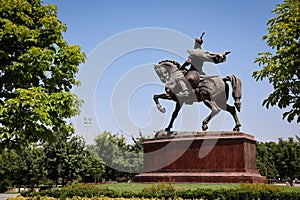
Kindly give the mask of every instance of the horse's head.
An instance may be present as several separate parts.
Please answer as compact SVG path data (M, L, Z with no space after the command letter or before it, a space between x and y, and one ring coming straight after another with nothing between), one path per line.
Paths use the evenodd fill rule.
M168 67L162 64L158 64L154 65L154 68L158 76L163 83L166 83L170 78L170 71Z
M226 55L227 55L232 52L229 51L228 52L214 53L213 53L209 56L211 56L211 58L215 64L221 63L226 61Z
M155 65L154 64L154 68L158 76L163 83L165 83L170 80L172 74L176 71L177 71L180 66L180 64L179 63L175 61L165 60L166 61L162 61Z

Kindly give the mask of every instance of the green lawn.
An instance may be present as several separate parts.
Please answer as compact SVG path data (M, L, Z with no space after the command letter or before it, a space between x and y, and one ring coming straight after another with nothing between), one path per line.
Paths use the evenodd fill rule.
M213 184L195 183L172 183L172 184L175 188L179 190L182 189L186 190L189 189L193 190L194 189L201 188L205 188L218 189L223 188L228 189L232 189L240 187L240 184ZM116 183L112 184L101 184L97 186L99 187L103 187L119 191L126 191L141 192L143 188L148 187L152 185L158 183ZM300 187L276 186L277 187L284 190L300 191Z

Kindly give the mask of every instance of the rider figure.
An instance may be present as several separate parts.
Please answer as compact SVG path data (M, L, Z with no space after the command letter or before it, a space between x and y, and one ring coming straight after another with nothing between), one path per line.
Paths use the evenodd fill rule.
M186 72L186 78L190 83L193 88L196 88L199 82L203 79L206 74L203 71L203 66L204 62L211 62L216 64L221 63L226 61L226 55L230 53L231 52L225 52L217 53L206 51L201 47L201 46L203 42L202 36L203 37L205 33L203 32L201 36L195 39L194 49L186 51L189 53L188 59L185 62L179 69L188 71ZM186 69L187 65L188 67L190 65L190 69Z
M182 70L187 70L186 67L190 65L191 65L190 69L187 71L191 71L195 70L198 71L201 75L205 75L205 74L202 69L203 65L203 62L197 63L196 67L195 65L196 63L194 61L193 56L191 56L191 54L193 51L193 50L189 50L187 51L190 55L183 65L179 68ZM194 50L203 50L201 46L203 42L202 38L204 34L203 32L202 35L199 37L195 39ZM192 61L193 59L193 63Z
M189 82L192 87L192 88L196 88L200 80L200 75L205 75L205 74L202 69L203 63L204 62L198 62L196 61L200 59L195 59L193 55L193 51L203 51L201 46L203 42L202 38L204 34L204 33L199 37L195 39L194 48L195 49L186 51L190 54L188 58L185 62L178 70L182 70L186 71L185 79ZM185 99L185 101L189 99L192 95L194 98L195 94L186 86L185 82L180 82L180 85L182 89L182 91L177 94L177 97ZM190 64L190 68L188 69L185 67L189 66Z
M205 51L201 46L203 42L202 36L203 37L205 33L203 32L201 36L195 39L194 49L186 51L189 53L188 59L185 62L181 67L180 69L186 69L185 67L189 65L191 65L190 69L187 71L196 70L202 75L206 75L205 74L202 69L204 61L205 62L211 62L216 64L221 63L226 61L226 55L227 55L231 52L221 52L217 53L208 51Z

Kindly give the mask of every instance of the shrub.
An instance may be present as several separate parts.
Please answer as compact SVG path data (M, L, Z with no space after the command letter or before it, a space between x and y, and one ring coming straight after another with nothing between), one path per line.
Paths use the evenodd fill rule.
M46 190L38 192L25 192L21 194L21 195L25 197L44 196L65 199L65 198L80 197L85 197L89 198L102 196L113 197L117 197L121 196L120 192L116 191L106 188L102 188L92 185L85 185L80 184L76 185L73 185L65 187L60 189Z
M241 183L238 189L241 190L250 190L259 191L257 190L262 191L267 191L276 192L280 191L279 187L274 186L276 185L264 184L246 184L242 183L242 185Z
M175 198L176 194L176 190L174 186L170 183L157 183L159 184L154 184L148 187L146 187L142 190L142 194L140 194L144 197L151 198L155 197L158 198Z
M0 193L6 192L7 190L7 186L5 184L1 184L0 182Z
M87 198L92 198L92 200L115 198L149 198L170 199L174 199L178 198L183 199L226 200L256 200L260 199L267 200L276 200L287 199L300 200L300 191L283 190L273 185L259 184L241 184L238 188L232 189L221 188L215 189L207 188L203 188L183 190L176 190L174 184L168 183L159 183L144 188L141 192L119 191L93 185L73 185L59 189L44 191L37 193L22 193L23 196L30 197L27 199L10 199L13 200L54 200L53 198L58 198L63 199L72 198L72 200L90 200ZM50 199L45 197L53 197Z

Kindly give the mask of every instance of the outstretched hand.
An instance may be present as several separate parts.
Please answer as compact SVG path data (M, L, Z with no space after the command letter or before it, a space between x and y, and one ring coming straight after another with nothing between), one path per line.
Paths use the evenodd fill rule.
M205 33L206 32L203 32L200 37L196 38L196 40L201 46L203 42L203 39L202 39Z

